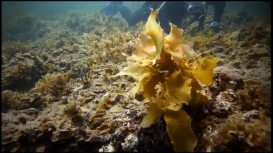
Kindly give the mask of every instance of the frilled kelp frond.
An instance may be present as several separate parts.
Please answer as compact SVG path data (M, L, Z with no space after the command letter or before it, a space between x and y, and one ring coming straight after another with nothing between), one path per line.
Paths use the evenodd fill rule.
M196 137L195 134L191 128L191 120L190 116L183 110L179 111L166 110L164 114L164 118L166 122L167 130L170 138L174 146L174 150L176 151L185 152L193 151L194 148L197 143Z
M213 73L214 68L217 66L217 59L212 56L207 56L198 60L198 65L196 69L195 69L193 73L196 78L202 83L206 85L212 85L212 81Z
M134 93L142 92L145 98L150 99L150 105L148 109L148 114L143 119L141 124L143 128L149 127L153 124L158 122L163 114L166 124L167 130L175 151L193 151L197 141L196 137L191 127L191 118L182 108L184 104L188 105L190 102L197 101L204 101L208 99L204 93L203 86L212 84L212 76L213 70L216 66L218 59L211 56L201 57L197 55L189 45L183 43L183 30L170 23L171 31L165 38L163 34L163 31L160 26L156 21L158 10L152 10L147 22L146 23L146 32L139 35L140 42L135 53L127 59L129 65L116 75L128 75L133 77L137 82L134 89Z
M158 12L158 10L154 10L156 11L152 11L148 19L148 20L145 25L146 30L146 34L150 36L152 39L156 47L156 52L155 59L158 59L159 55L160 56L163 45L163 30L160 25L161 24L158 24L156 20Z

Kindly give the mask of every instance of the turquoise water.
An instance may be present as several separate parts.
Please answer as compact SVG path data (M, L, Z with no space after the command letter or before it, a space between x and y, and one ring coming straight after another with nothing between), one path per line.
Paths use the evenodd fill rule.
M31 13L42 19L55 19L65 14L78 13L94 13L98 12L103 8L109 3L108 1L88 2L81 1L77 2L67 1L68 2L63 1L59 2L58 1L54 2L46 2L48 1L41 2L37 2L33 1L35 2L2 2L2 15L5 16L9 14L7 13L14 12L19 10L23 10L26 12ZM137 7L140 7L143 2L125 2L124 4L133 9Z
M244 1L240 1L236 2L227 2L226 9L228 11L233 11L235 12L243 9L244 10L250 15L256 18L265 19L271 19L271 6L270 2L254 1L248 1L250 2Z
M57 2L59 1L53 2L46 2L48 1L40 2L31 1L29 2L2 2L2 15L6 16L9 12L16 11L19 9L23 10L30 13L33 13L38 16L45 19L50 18L54 18L60 16L61 14L72 13L92 13L97 12L103 8L109 1L97 1L90 2L82 1L76 2L70 1L64 2L66 1ZM262 17L271 18L271 7L269 2L249 1L250 2L244 1L240 1L236 2L227 2L226 7L226 11L229 12L238 11L242 9L246 10L250 15L254 16L258 16ZM144 2L144 1L134 1L130 2L124 2L125 5L133 9L136 9L140 7Z
M38 23L40 21L60 21L61 23L65 20L69 19L73 14L73 16L77 15L78 18L95 13L99 13L110 1L81 1L77 2L73 1L61 1L49 2L45 1L41 2L29 1L27 2L2 2L2 36L3 40L8 40L12 38L16 40L24 40L25 38L18 37L14 38L13 34L14 35L20 34L22 31L22 36L25 36L24 32L30 31L32 24ZM227 2L226 5L224 16L230 14L231 17L235 17L239 12L243 10L252 18L256 20L260 20L265 21L269 23L271 19L271 7L270 2L257 2L259 1L242 2ZM127 2L124 2L124 5L128 7L132 10L136 10L141 7L144 1L131 1ZM213 16L212 11L213 10L210 5L208 11L210 16ZM29 35L33 35L30 32Z

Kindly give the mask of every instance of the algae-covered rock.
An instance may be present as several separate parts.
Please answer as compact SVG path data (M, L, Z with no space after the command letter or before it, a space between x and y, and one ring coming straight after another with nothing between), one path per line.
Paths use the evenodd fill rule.
M15 44L11 43L12 44L7 44L6 48L4 48L4 54L3 56L8 58L2 67L2 88L5 90L16 90L27 91L31 89L34 85L36 81L40 79L40 78L45 72L44 67L42 66L42 62L43 61L39 60L39 57L34 55L29 51L27 47L19 43L20 44L16 43Z
M41 96L41 94L37 93L24 93L14 92L9 90L5 90L3 91L2 92L2 111L6 112L7 111L10 109L18 110L25 109L33 107L38 109L43 107L46 106L49 101L47 98L48 97Z

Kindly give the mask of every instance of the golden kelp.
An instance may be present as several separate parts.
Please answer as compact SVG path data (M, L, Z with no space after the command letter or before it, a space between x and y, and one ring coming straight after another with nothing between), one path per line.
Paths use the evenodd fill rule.
M200 58L189 45L183 43L183 30L170 23L171 31L166 37L163 37L163 31L159 24L156 21L158 10L152 10L147 22L146 23L146 33L139 35L140 42L135 53L127 59L129 65L121 71L115 76L124 75L129 75L138 81L134 89L134 93L142 92L145 98L150 99L150 105L148 109L148 114L143 119L141 124L143 128L149 127L153 124L158 122L163 114L166 124L167 130L175 151L192 151L197 143L197 139L191 127L191 118L183 109L183 104L188 105L191 101L207 100L206 96L203 91L203 85L211 85L212 81L212 76L213 70L216 66L218 59L211 56Z
M156 20L158 12L158 10L154 10L156 11L152 11L148 19L148 20L145 25L147 35L149 35L151 37L155 44L156 48L156 52L155 59L159 59L158 58L160 55L163 45L163 29L161 29L160 24L158 24Z

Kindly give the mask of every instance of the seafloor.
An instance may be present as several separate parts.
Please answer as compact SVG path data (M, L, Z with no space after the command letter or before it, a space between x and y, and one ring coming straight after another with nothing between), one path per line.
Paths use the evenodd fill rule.
M2 152L9 151L13 152L22 151L46 152L55 151L86 151L90 152L125 151L174 151L166 131L164 119L148 128L141 128L140 122L147 111L147 100L140 94L134 95L130 92L134 85L135 80L128 76L112 77L127 65L126 58L134 52L139 34L143 31L144 23L129 27L120 16L109 19L97 14L89 14L85 16L72 15L67 19L51 22L43 22L22 16L7 22L9 31L3 34L5 38L11 39L2 43ZM242 13L232 16L227 14L223 18L223 30L219 33L215 33L207 29L212 16L207 17L204 33L197 33L194 22L184 33L185 40L190 44L194 50L202 56L209 54L220 58L213 75L213 85L206 88L210 96L210 100L194 109L187 109L192 119L192 127L197 137L198 143L193 151L271 151L271 94L271 22L248 20L247 15ZM34 26L20 28L26 21ZM24 41L28 39L32 41Z

